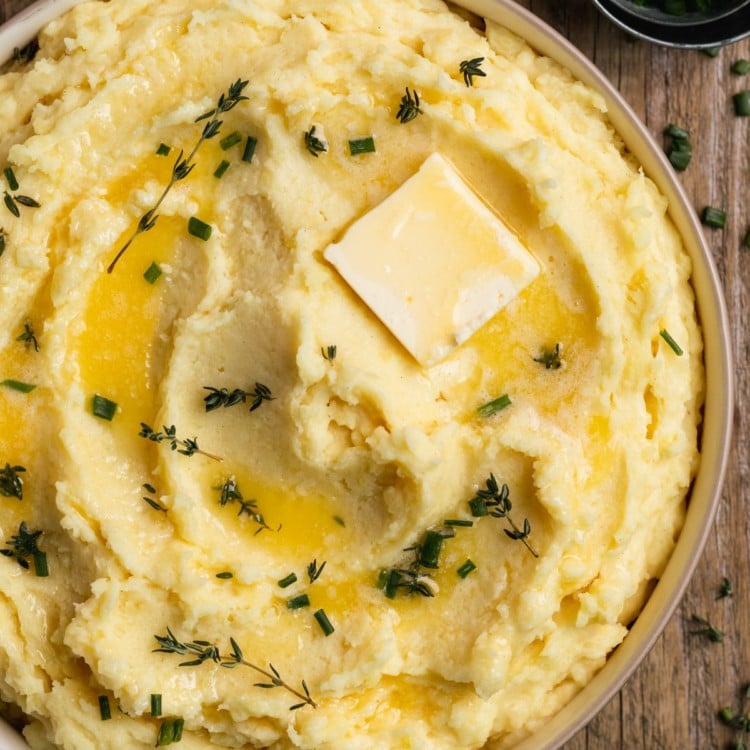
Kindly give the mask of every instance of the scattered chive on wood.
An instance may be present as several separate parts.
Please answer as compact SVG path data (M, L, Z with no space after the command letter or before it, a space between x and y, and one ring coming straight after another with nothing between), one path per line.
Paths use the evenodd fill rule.
M373 136L368 136L362 138L349 140L348 144L349 144L350 155L354 156L369 153L374 153L376 150L375 144Z
M288 599L286 605L289 610L294 610L311 606L310 605L310 601L308 595L305 593L303 593Z
M710 622L704 618L693 613L691 620L694 623L698 626L698 629L690 631L691 634L705 636L709 640L716 643L723 641L725 634Z
M660 335L673 351L677 356L683 356L683 350L666 329L660 329Z
M92 399L92 411L93 415L100 418L111 422L117 412L118 407L117 403L99 394L95 394Z
M230 149L237 144L241 142L242 136L238 131L234 131L228 135L224 138L220 140L220 146L222 150L226 151Z
M150 712L153 717L157 717L161 716L162 712L162 694L151 694L150 699Z
M229 168L230 166L230 162L226 160L222 160L216 168L213 174L214 178L221 179Z
M678 171L684 171L689 164L692 156L692 145L689 139L689 132L685 129L674 124L670 123L665 129L664 134L670 140L666 149L667 157L674 168Z
M718 599L730 597L733 597L734 594L733 585L730 579L725 576L722 581L717 598Z
M181 717L166 719L160 725L156 743L157 747L170 745L181 741L184 727L184 719Z
M37 386L37 385L13 379L4 379L0 384L2 386L15 391L26 394L32 392Z
M108 696L104 695L99 695L98 700L100 715L101 720L111 720L111 710Z
M246 140L241 159L244 162L248 163L252 163L257 144L257 138L253 136L248 136Z
M196 216L191 216L188 221L188 230L189 234L198 238L204 241L208 241L210 238L212 233L212 229L211 225L204 222Z
M149 284L154 285L161 276L163 272L161 268L157 262L153 261L146 270L143 275L143 277Z
M750 60L740 58L734 62L730 68L731 72L736 75L744 75L750 72Z
M296 575L293 571L277 582L280 588L286 588L294 583L298 580Z
M171 152L171 147L163 142L157 147L156 154L160 156L168 156Z
M330 636L335 630L334 626L331 623L324 610L320 609L314 613L314 617L318 623L322 631L326 637Z
M733 95L734 110L736 115L742 117L750 116L750 90L743 90Z
M702 49L702 53L707 56L711 58L715 58L719 55L721 50L721 46L715 46L711 47Z
M463 579L467 577L470 573L476 570L476 565L471 559L467 559L457 570L457 575Z
M501 396L484 404L477 408L477 414L483 418L487 418L504 409L512 403L508 393Z
M726 219L726 213L724 210L709 206L705 206L701 214L701 222L705 225L714 228L722 229L725 227Z
M10 190L15 191L19 189L19 184L12 168L9 166L4 169L4 175L10 189Z

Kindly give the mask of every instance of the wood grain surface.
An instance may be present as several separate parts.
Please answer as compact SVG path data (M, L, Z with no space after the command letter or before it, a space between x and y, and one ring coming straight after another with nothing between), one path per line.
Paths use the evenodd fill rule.
M736 362L737 399L734 442L725 487L716 522L700 564L682 602L657 643L623 689L589 725L563 746L565 750L709 750L733 747L738 734L718 722L717 711L723 705L742 707L742 688L750 682L750 528L745 487L750 478L747 418L744 413L750 393L746 323L750 309L750 250L741 244L750 224L750 118L738 118L733 113L732 94L750 86L750 77L731 74L730 65L739 58L750 58L750 42L746 40L723 48L715 59L695 50L669 49L634 40L600 17L589 0L521 0L521 4L534 12L582 50L615 85L660 142L663 129L670 121L688 129L694 148L693 160L680 178L697 211L709 204L726 210L728 217L725 230L705 229L727 296ZM703 616L727 634L717 643L693 633L692 614ZM30 4L32 0L0 0L0 23ZM734 596L718 598L723 577L732 581Z

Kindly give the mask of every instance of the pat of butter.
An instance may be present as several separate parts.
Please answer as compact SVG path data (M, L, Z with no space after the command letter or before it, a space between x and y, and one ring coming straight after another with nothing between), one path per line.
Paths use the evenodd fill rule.
M508 227L467 184L450 163L438 152L427 158L418 171L381 203L351 225L340 241L327 246L324 256L410 353L424 366L431 366L445 357L520 293L540 272L539 264Z

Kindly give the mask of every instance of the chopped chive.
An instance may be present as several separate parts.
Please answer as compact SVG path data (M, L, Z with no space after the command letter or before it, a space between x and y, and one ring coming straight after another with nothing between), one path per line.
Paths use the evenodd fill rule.
M98 698L99 707L101 720L111 720L111 712L109 700L108 696L104 695L100 695Z
M493 400L488 402L477 408L477 412L480 417L486 418L493 415L498 412L507 407L512 403L508 394L505 394Z
M733 74L738 75L744 75L750 72L750 60L740 58L733 63L730 69Z
M35 550L33 553L33 557L35 573L36 577L48 577L49 573L48 570L47 557L45 552L41 550Z
M224 571L216 574L216 578L224 580L232 579L233 577L233 573L229 571Z
M702 50L703 54L709 57L714 58L718 56L721 50L721 46L713 46L715 47L706 48Z
M212 233L212 227L197 217L191 216L188 222L188 232L192 235L204 241L208 241Z
M12 168L9 166L4 169L4 175L8 184L9 188L14 191L19 189L19 184L16 178Z
M224 138L220 140L220 146L222 150L228 150L238 143L242 140L242 136L237 130L228 135Z
M735 114L743 117L750 116L750 90L744 90L733 95L733 99Z
M159 279L163 272L159 264L153 261L144 273L143 277L148 283L153 285Z
M242 158L241 156L243 162L251 163L253 159L255 150L257 145L257 138L253 136L248 136L246 140L244 148Z
M418 549L417 559L419 564L424 567L434 569L438 568L439 557L443 541L443 536L437 531L431 530L426 533L423 541Z
M278 581L278 585L282 588L286 588L294 583L298 580L296 574L292 572L283 578Z
M219 164L215 170L213 174L219 180L226 172L230 166L230 162L226 160L222 160Z
M320 627L326 637L332 634L335 629L331 623L323 609L319 609L313 614Z
M108 421L112 420L116 413L118 408L118 404L98 394L95 394L92 399L92 411L93 415Z
M161 716L162 710L162 694L151 694L150 698L151 708L151 716L156 717Z
M673 338L665 328L660 331L660 335L674 352L678 356L682 356L684 352L682 349Z
M37 387L36 384L27 383L12 379L7 379L0 382L0 385L13 390L23 393L29 393Z
M472 560L467 558L467 559L456 571L459 577L465 578L472 572L476 569L476 565L474 564Z
M168 145L162 142L156 150L156 154L160 156L168 156L171 151L171 147Z
M294 610L310 606L310 603L308 595L303 593L287 600L287 609Z
M373 153L376 151L374 139L371 135L366 137L357 139L349 140L349 149L352 156L368 153Z
M469 506L472 516L477 517L481 517L489 515L489 513L485 499L481 497L476 496L469 501Z
M166 719L161 723L157 737L156 746L166 746L181 741L184 724L184 719L180 717L172 719Z
M678 126L670 122L666 128L665 127L664 134L672 138L683 139L689 139L689 132L685 129Z
M724 228L726 221L726 211L709 206L705 206L701 215L701 221L704 225L716 228Z
M668 154L668 158L673 167L678 171L684 171L690 163L692 155L691 151L687 150L681 150L677 148L673 148Z
M472 520L464 519L444 519L443 524L447 526L460 527L472 527L474 522Z

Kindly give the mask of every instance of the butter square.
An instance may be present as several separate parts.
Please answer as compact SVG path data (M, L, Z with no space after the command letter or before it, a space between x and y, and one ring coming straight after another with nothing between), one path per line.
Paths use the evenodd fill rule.
M426 367L438 363L520 293L540 272L539 264L509 227L484 203L442 154L433 153L424 161L419 170L381 203L350 225L341 240L326 247L324 256L364 302L419 363Z

